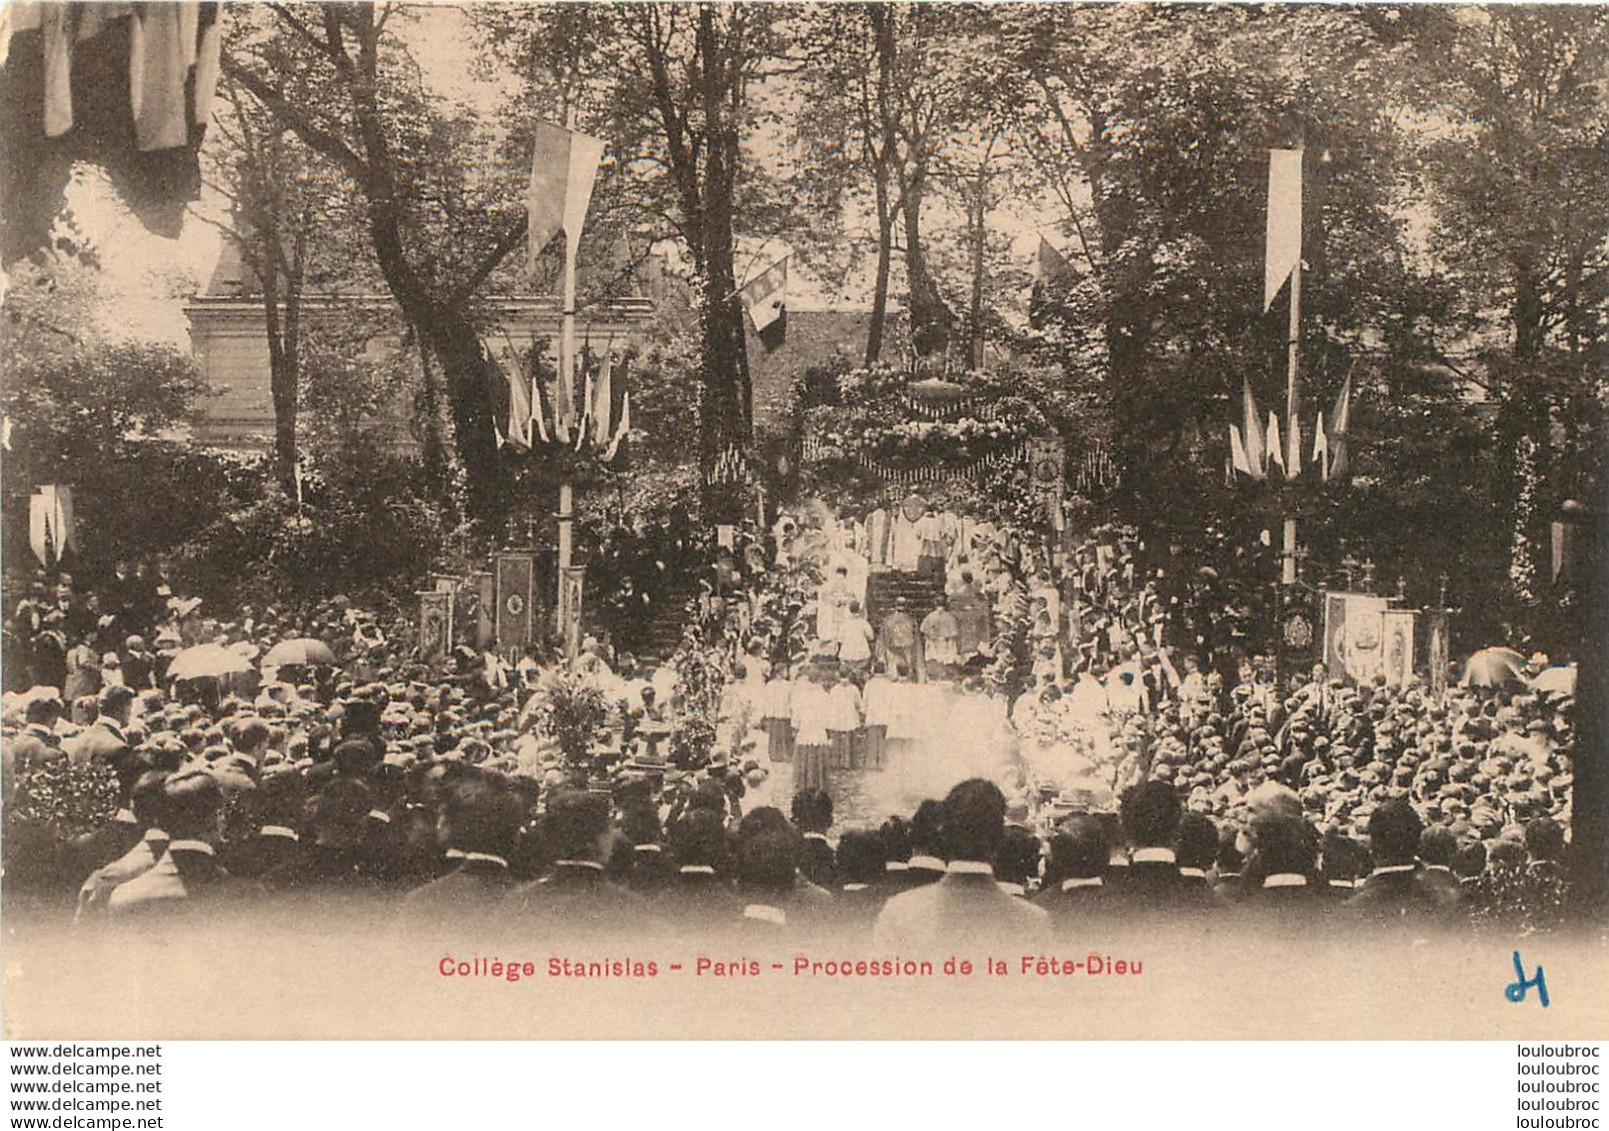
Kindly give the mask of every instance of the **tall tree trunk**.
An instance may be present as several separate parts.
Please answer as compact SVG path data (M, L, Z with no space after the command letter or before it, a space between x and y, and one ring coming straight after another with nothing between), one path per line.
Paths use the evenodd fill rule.
M876 65L875 94L878 118L876 123L862 123L868 133L876 126L878 137L874 151L874 179L878 235L877 263L865 358L865 365L870 366L880 361L885 328L894 230L897 210L893 195L893 167L898 143L897 122L893 111L895 58L898 46L894 30L894 12L886 6L874 5L867 12L873 30Z
M300 366L300 282L288 287L284 299L284 341L279 368L272 373L272 393L275 415L275 459L281 477L294 492L299 453L298 429L299 415L298 401Z
M864 364L871 367L880 360L885 328L892 253L893 232L895 217L886 176L880 172L876 184L876 199L878 234L877 258Z
M295 388L295 375L287 366L278 272L271 269L262 275L262 300L269 357L270 392L274 416L273 453L274 475L282 490L289 494L294 490L294 467L296 459L294 394Z
M463 473L463 502L468 517L480 521L494 521L508 507L507 476L497 456L492 415L493 393L501 376L494 362L487 356L478 328L460 308L446 307L436 311L426 339L440 368L451 419L454 461Z
M983 328L987 200L985 175L980 171L975 188L975 193L969 212L969 220L972 256L971 298L968 322L968 356L971 367L977 371L983 368L984 335Z
M1543 320L1545 304L1540 285L1533 272L1521 265L1516 272L1515 292L1511 312L1514 325L1514 356L1523 363L1537 359L1542 351L1545 335Z
M735 185L739 159L738 107L741 101L741 45L731 41L739 32L731 27L724 43L716 28L717 13L707 5L699 11L698 52L700 59L704 118L707 125L707 149L700 203L705 293L701 311L702 350L700 376L700 469L705 486L706 519L725 523L741 517L741 484L714 482L723 457L732 451L746 453L752 441L752 397L743 309L737 292L734 227Z
M1609 609L1604 579L1609 568L1609 485L1601 477L1603 468L1609 465L1609 435L1599 432L1594 463L1600 476L1589 480L1577 500L1584 505L1579 513L1567 517L1578 523L1578 555L1570 577L1576 601L1572 609L1578 637L1575 650L1578 669L1574 717L1576 749L1597 754L1573 760L1571 876L1574 900L1582 922L1601 923L1609 901L1609 761L1600 755L1609 745L1609 637L1603 630Z
M1129 394L1134 388L1143 388L1150 362L1155 329L1151 304L1145 293L1156 269L1148 254L1125 249L1138 224L1139 207L1105 176L1105 160L1094 151L1087 157L1091 199L1099 234L1101 282L1107 304L1102 321L1102 337L1107 354L1106 413L1123 470L1124 491L1137 496L1153 489L1153 476L1165 463L1145 440L1157 432L1148 407ZM1096 136L1104 135L1106 123L1097 116L1090 127Z
M501 379L495 364L487 355L478 328L462 304L437 302L415 272L406 257L394 186L384 175L373 177L367 190L370 232L380 270L409 324L413 326L439 367L453 428L453 450L462 473L462 498L455 498L458 485L449 465L444 465L443 494L464 507L469 519L494 520L507 504L505 475L495 445L491 404L496 380Z
M1513 365L1497 409L1495 425L1499 451L1507 456L1500 462L1498 497L1508 518L1510 534L1510 573L1518 623L1526 631L1536 631L1537 598L1541 587L1540 533L1545 528L1536 509L1541 485L1548 481L1551 467L1551 444L1548 401L1540 390L1538 370L1546 333L1542 292L1533 273L1525 264L1515 264L1515 293L1510 312L1514 331Z
M299 333L300 278L282 273L282 265L286 262L275 217L255 218L253 226L261 240L260 257L255 265L262 285L262 299L270 365L270 393L274 416L273 467L276 480L287 495L294 494L296 465L298 460L297 427L299 359L298 337Z
M321 5L319 25L297 24L298 34L309 38L332 63L338 86L346 95L351 140L334 135L303 115L273 80L224 58L224 68L309 146L337 163L355 179L367 212L367 224L380 273L422 348L436 362L450 412L458 467L445 466L437 487L444 500L461 503L472 520L495 520L507 506L506 473L497 456L492 427L491 393L500 377L496 364L489 358L467 304L469 295L443 295L415 265L403 237L408 212L398 178L409 176L408 165L395 154L385 125L391 109L381 104L379 75L384 16L375 5Z
M925 156L913 157L902 191L902 208L904 219L904 253L909 293L909 316L912 339L921 353L930 355L947 347L953 315L943 298L927 265L921 230L921 209L924 201L926 173Z
M432 352L421 336L418 340L422 384L416 407L416 420L420 444L420 457L428 482L441 483L446 482L448 461L445 449L445 427L448 423L442 408L444 393Z

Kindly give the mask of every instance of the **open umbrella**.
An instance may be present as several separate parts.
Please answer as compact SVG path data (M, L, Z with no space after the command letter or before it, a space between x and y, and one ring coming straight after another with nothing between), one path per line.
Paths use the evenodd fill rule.
M251 661L227 648L217 644L204 644L185 649L176 654L169 666L167 674L170 679L190 679L208 677L221 677L254 671Z
M1574 695L1577 681L1577 667L1574 663L1563 666L1557 666L1546 668L1536 676L1532 682L1533 689L1539 692L1545 692L1561 696Z
M309 638L297 638L281 642L273 646L263 658L262 663L266 666L333 664L337 661L330 648L320 640Z
M1525 680L1523 672L1526 662L1526 658L1514 650L1502 647L1489 647L1472 654L1467 661L1462 682L1464 686L1487 687L1497 687L1509 684L1523 684Z

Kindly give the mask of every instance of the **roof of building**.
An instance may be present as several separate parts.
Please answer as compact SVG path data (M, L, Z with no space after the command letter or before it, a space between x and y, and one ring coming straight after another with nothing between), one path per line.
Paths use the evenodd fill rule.
M262 288L257 274L242 258L237 244L231 238L222 239L219 257L211 275L201 293L201 297L238 297L261 294Z
M810 368L846 362L855 367L863 363L871 315L869 310L797 310L788 309L783 340L775 349L768 350L750 326L747 340L756 433L776 433L785 427L792 389L800 376ZM886 361L900 357L906 347L906 326L903 312L891 311L886 319L883 355Z

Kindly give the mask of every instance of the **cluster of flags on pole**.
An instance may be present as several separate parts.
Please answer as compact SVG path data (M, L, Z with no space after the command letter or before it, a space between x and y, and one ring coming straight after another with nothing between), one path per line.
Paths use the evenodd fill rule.
M588 371L582 416L576 432L576 451L580 449L590 440L596 453L605 462L612 460L630 427L630 391L624 387L625 363L621 359L620 392L618 402L615 397L614 354L606 350L598 366Z
M605 463L613 460L631 428L630 390L626 387L626 360L606 350L594 365L585 365L584 390L578 401L572 395L573 415L567 422L558 412L559 390L566 382L559 379L551 391L510 353L498 359L506 385L508 397L493 416L498 446L508 445L525 452L539 445L565 445L579 452L590 445L594 455Z
M1310 468L1322 482L1345 477L1353 378L1349 372L1328 415L1320 411L1315 420L1311 451L1307 451L1301 425L1297 352L1302 255L1303 151L1299 149L1271 149L1269 167L1263 312L1269 311L1281 291L1290 286L1290 348L1288 399L1282 427L1280 414L1271 410L1264 421L1248 380L1243 378L1241 420L1229 425L1229 466L1233 472L1260 481L1274 476L1294 481Z
M1314 441L1309 454L1305 454L1300 420L1289 420L1283 435L1278 412L1269 411L1265 419L1261 414L1248 380L1243 380L1241 422L1229 424L1230 463L1234 472L1259 481L1275 476L1293 480L1312 468L1323 482L1344 478L1348 463L1348 434L1353 380L1349 372L1329 413L1320 412L1315 420Z

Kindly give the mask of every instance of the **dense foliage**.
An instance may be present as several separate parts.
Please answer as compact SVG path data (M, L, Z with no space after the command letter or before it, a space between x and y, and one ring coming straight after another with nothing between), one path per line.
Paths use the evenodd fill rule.
M356 579L368 562L405 594L436 554L463 557L527 527L546 540L558 477L576 478L587 528L604 538L641 507L706 527L748 496L707 489L716 462L776 441L751 435L752 395L738 288L746 259L786 245L798 276L871 313L863 341L837 343L862 377L833 374L791 421L819 459L763 469L772 501L791 487L859 500L923 467L964 471L921 488L1035 518L1025 467L1007 456L1043 426L1067 440L1069 492L1077 522L1130 521L1178 554L1176 568L1215 570L1241 607L1259 609L1282 510L1300 514L1307 582L1341 581L1343 559L1373 559L1380 582L1422 605L1447 595L1469 644L1500 635L1554 645L1570 631L1568 595L1553 589L1549 531L1565 498L1601 498L1609 341L1609 17L1601 7L991 5L484 6L452 17L402 5L239 6L230 17L224 105L208 161L240 201L239 247L285 290L360 283L395 298L400 357L369 352L364 333L272 326L281 427L274 490L247 482L252 472L184 448L183 423L202 403L189 362L171 351L75 337L92 317L39 318L40 294L85 309L84 276L19 264L7 298L8 517L35 484L70 479L82 489L86 554L180 548L204 575L229 561L262 584ZM569 121L609 143L582 246L582 303L639 291L650 258L660 318L631 369L635 429L629 457L607 470L550 451L521 459L495 448L488 294L554 288L556 249L522 267L523 197L535 121ZM1282 407L1288 300L1260 301L1268 148L1293 146L1306 152L1301 340L1304 435L1349 376L1354 390L1350 481L1286 491L1225 481L1226 433L1243 379L1265 409ZM884 339L889 308L904 308L926 374L944 364L991 411L913 412L900 387L920 381ZM419 63L449 18L505 95L496 112L435 91ZM364 425L399 402L412 417L419 458L384 455ZM1038 235L1056 248L1059 268L1026 276ZM293 440L309 471L299 509L287 469ZM139 485L174 483L169 515Z

